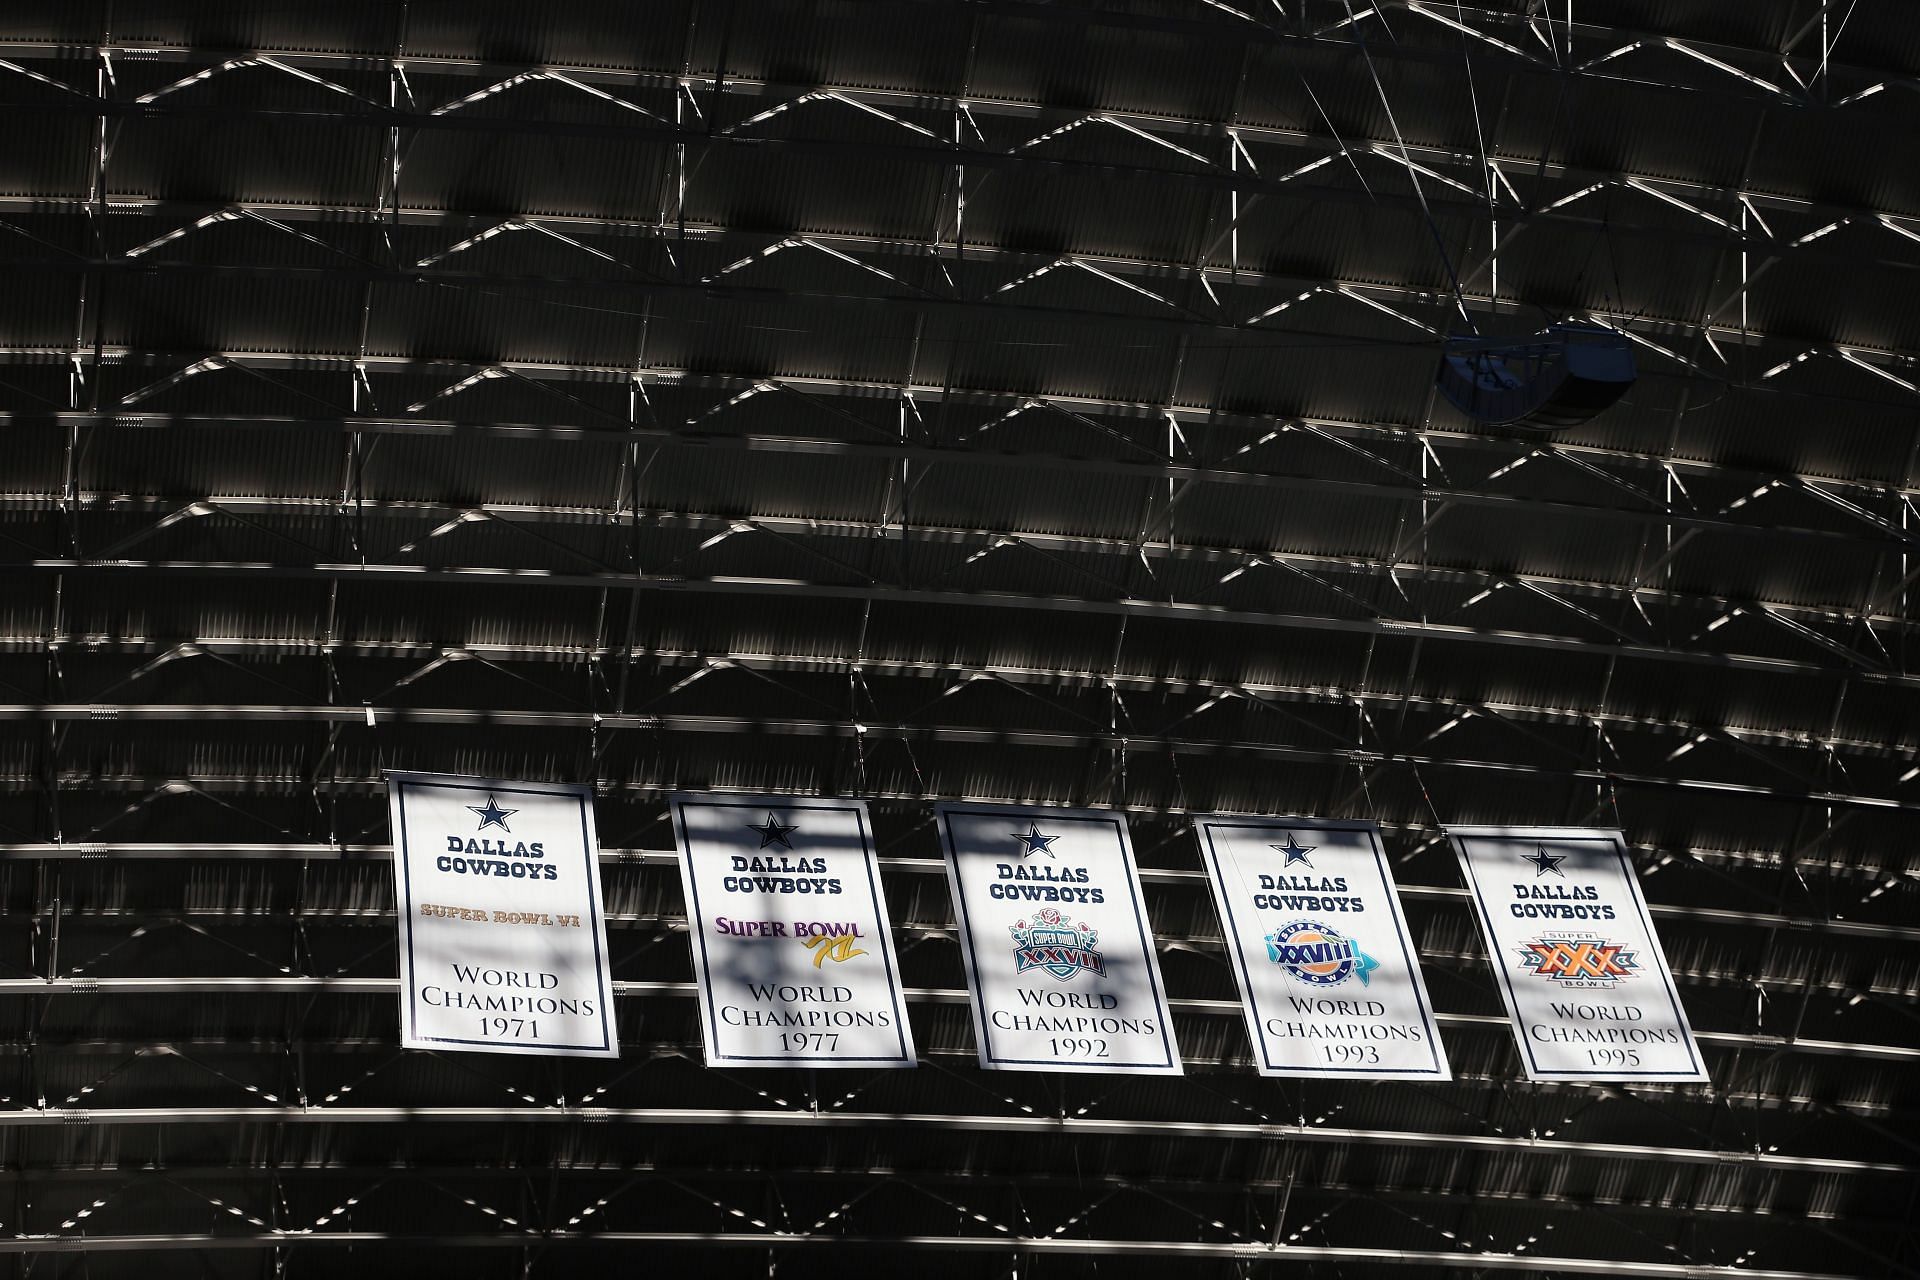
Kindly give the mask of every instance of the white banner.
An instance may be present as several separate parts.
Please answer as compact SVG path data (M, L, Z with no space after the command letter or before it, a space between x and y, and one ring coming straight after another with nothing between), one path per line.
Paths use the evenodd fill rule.
M918 1065L865 806L859 800L746 797L682 794L672 799L708 1065L912 1068Z
M562 783L507 782L443 775L387 773L398 909L401 1042L404 1047L557 1056L619 1056L590 788Z
M1447 827L1474 902L1529 1079L1636 1082L1708 1080L1620 832L1605 829Z
M1182 1070L1124 818L1117 813L1035 807L938 805L936 812L968 977L980 1063L989 1069L1180 1074Z
M1261 1075L1450 1079L1450 1071L1376 824L1315 819L1206 817L1195 822Z

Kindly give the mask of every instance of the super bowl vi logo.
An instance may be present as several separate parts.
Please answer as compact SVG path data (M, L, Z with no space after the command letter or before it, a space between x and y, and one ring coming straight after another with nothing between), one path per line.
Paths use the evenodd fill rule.
M1563 986L1581 988L1609 988L1632 976L1640 967L1633 951L1590 934L1547 935L1523 944L1519 949L1522 963L1537 976L1551 979Z
M1032 925L1024 919L1009 927L1014 940L1016 974L1037 968L1063 981L1069 980L1082 971L1104 976L1104 959L1096 948L1099 933L1082 923L1069 923L1059 910L1049 907L1034 913Z
M1371 972L1378 967L1378 962L1362 950L1356 940L1345 937L1327 925L1302 919L1283 926L1265 937L1269 958L1296 979L1314 985L1329 986L1341 984L1351 976L1357 976L1362 986L1369 985Z

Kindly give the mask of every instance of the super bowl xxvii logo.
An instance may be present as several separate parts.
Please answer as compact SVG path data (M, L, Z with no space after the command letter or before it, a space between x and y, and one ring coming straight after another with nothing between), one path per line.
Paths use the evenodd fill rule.
M1635 952L1590 934L1546 935L1520 945L1520 957L1524 965L1537 976L1551 979L1562 986L1582 988L1610 988L1639 970Z
M1034 913L1032 925L1024 919L1009 927L1014 940L1016 974L1039 968L1060 980L1067 981L1083 971L1104 976L1104 959L1097 949L1098 932L1081 923L1069 923L1060 911L1049 906Z
M1378 962L1362 950L1357 942L1318 922L1301 920L1283 926L1265 937L1269 958L1296 979L1313 985L1330 986L1341 984L1351 976L1357 976L1362 986L1369 985L1371 972L1378 967Z

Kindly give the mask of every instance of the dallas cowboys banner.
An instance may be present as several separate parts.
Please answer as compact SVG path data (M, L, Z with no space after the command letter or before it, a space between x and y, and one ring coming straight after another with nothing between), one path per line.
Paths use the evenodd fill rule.
M590 788L566 784L511 782L429 774L387 773L398 910L401 1042L404 1047L555 1056L618 1057L618 1050Z
M1262 1075L1450 1079L1449 1067L1375 824L1327 820L1209 817L1195 823L1243 1002L1258 1069Z
M1180 1074L1182 1070L1123 816L1113 813L1049 808L939 805L936 811L969 981L979 1060L984 1067L1015 1070Z
M1618 830L1447 827L1447 833L1460 860L1529 1077L1534 1080L1639 1081L1704 1081L1708 1078L1653 927L1623 839Z
M708 1065L913 1068L917 1063L866 808L858 800L676 795L670 803L678 839Z

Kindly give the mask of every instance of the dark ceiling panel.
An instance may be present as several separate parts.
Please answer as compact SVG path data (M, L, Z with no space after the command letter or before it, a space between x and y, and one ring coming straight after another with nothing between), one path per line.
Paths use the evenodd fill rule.
M261 4L15 4L0 26L0 885L0 1258L35 1276L599 1273L830 1274L871 1266L953 1275L1904 1275L1920 1269L1920 862L1917 436L1917 29L1899 0L1350 5L1344 0L850 0ZM546 1064L398 1051L383 771L397 767L594 783L624 1059ZM674 788L863 795L872 807L923 1069L836 1077L703 1069L665 795ZM1119 807L1132 825L1189 1075L1068 1079L979 1072L929 803L953 797ZM1370 817L1383 825L1457 1075L1432 1089L1254 1076L1188 818L1209 810ZM1714 1082L1610 1089L1524 1084L1441 823L1592 824L1624 830ZM1550 438L1468 422L1432 392L1443 336L1523 336L1570 317L1626 330L1642 376L1607 414Z

